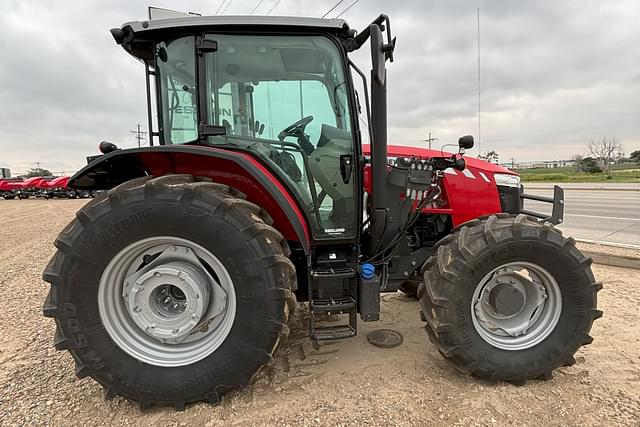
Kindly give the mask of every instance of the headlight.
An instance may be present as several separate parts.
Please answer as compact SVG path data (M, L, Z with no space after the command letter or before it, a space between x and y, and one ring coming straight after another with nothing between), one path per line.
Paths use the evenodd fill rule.
M494 176L497 185L513 187L520 187L520 177L516 175L495 173Z

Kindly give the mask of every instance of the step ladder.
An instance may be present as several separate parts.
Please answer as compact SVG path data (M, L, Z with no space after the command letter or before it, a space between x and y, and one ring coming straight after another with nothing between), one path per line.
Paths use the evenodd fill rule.
M323 297L323 286L336 286L342 284L347 280L355 284L356 272L353 268L346 266L322 266L311 271L309 283L310 336L313 342L329 341L353 337L357 334L357 301L355 296L350 295L327 297ZM331 315L348 316L348 324L317 324L324 321L322 315ZM355 289L354 285L345 288Z

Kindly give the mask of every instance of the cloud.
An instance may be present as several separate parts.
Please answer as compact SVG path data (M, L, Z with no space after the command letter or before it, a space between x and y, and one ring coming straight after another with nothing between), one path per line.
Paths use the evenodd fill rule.
M356 29L363 28L382 11L392 17L392 30L398 38L395 63L389 65L389 135L391 144L421 145L428 131L442 143L455 141L460 134L477 134L476 7L481 8L481 29L482 151L497 150L503 159L514 157L519 161L568 157L583 150L587 141L605 136L617 137L629 152L640 147L640 73L636 64L640 54L640 5L631 0L612 2L584 1L543 2L475 1L454 0L445 2L361 0L343 16ZM129 131L139 123L147 126L143 66L114 43L107 30L130 20L144 19L146 10L136 2L87 0L82 2L30 0L5 0L0 18L0 48L3 54L0 76L0 166L10 166L14 172L24 172L38 162L49 170L73 172L82 166L86 155L95 154L97 142L108 139L128 148L136 143ZM272 14L321 17L335 2L281 0ZM220 2L187 0L180 5L183 9L212 14ZM232 0L225 14L245 14L255 6L258 0ZM368 47L354 56L363 70L368 70ZM278 0L264 0L256 13L266 13ZM175 2L156 1L158 7L175 8ZM353 3L346 0L331 16Z

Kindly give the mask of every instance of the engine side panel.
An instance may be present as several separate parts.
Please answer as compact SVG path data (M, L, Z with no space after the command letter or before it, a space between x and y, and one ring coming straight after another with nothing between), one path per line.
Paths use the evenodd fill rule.
M514 173L499 166L477 159L464 157L468 166L463 172L452 169L445 170L444 185L442 194L435 204L424 209L424 214L443 214L451 217L453 227L473 219L495 213L503 212L497 187L493 176L495 172L512 174ZM424 158L444 155L440 151L423 149L415 147L406 147L390 145L388 151L389 158L418 156ZM371 172L370 165L366 165L364 172L364 183L365 191L371 193ZM370 147L363 144L363 155L368 156L370 152Z

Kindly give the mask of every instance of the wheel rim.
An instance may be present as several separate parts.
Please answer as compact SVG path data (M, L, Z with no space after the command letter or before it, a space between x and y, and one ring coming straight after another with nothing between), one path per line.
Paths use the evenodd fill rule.
M558 323L562 309L562 298L560 288L554 277L544 268L536 264L528 262L512 262L500 266L490 271L479 283L474 292L471 307L473 325L480 336L488 343L495 347L505 350L522 350L535 346L549 336Z
M158 366L171 367L188 365L203 359L215 351L223 342L232 328L236 310L236 297L232 279L222 263L209 251L200 245L182 238L166 236L160 236L140 240L124 248L109 262L101 277L98 293L98 301L101 320L109 335L123 351L143 362Z

